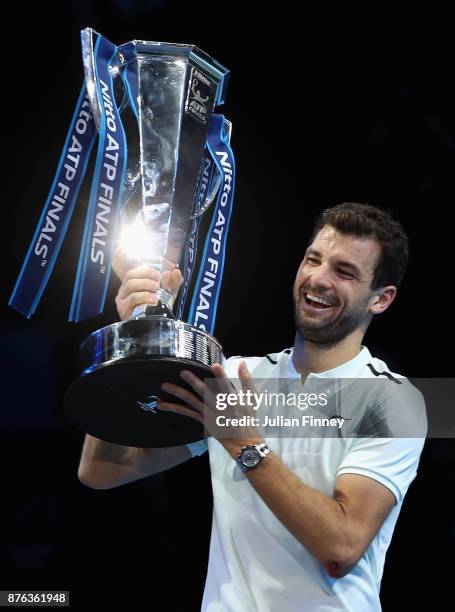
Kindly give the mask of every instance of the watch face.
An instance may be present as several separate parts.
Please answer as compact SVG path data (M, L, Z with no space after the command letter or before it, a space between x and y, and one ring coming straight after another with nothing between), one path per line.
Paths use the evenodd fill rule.
M255 449L246 449L242 454L241 460L244 466L248 468L255 467L258 463L260 459L259 452Z

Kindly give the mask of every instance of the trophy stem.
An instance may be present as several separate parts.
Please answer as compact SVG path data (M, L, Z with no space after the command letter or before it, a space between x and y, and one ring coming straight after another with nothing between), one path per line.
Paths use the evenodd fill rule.
M135 307L130 318L135 318L141 316L146 316L154 314L172 318L175 318L172 313L173 299L173 295L168 289L161 287L157 292L157 296L159 301L156 307L149 304L140 304ZM168 270L172 271L174 267L169 261L164 258L154 258L156 259L151 259L145 264L147 265L160 273L161 276L163 270Z
M171 292L168 290L164 288L160 288L157 293L158 298L162 304L168 308L170 310L172 310L173 301L173 297Z
M135 318L143 316L158 315L170 318L175 318L172 312L172 307L173 297L170 291L161 287L157 293L158 298L159 300L157 305L141 304L135 307L130 318Z

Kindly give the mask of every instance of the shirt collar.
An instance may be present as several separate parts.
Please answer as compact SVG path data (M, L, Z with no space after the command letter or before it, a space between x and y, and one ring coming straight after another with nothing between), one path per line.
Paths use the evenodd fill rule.
M371 361L372 357L367 347L361 345L361 349L357 356L350 360L336 367L324 372L314 373L309 373L307 379L314 378L356 378L360 373L367 363ZM293 348L289 356L287 377L300 377L299 372L295 369L292 357L293 357Z

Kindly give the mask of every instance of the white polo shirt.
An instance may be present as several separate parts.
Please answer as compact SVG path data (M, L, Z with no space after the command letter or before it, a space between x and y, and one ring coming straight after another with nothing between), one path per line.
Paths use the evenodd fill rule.
M347 473L355 473L373 478L391 490L396 499L396 503L369 547L351 572L341 579L331 578L316 559L286 528L269 509L232 458L216 439L210 438L208 442L214 503L209 563L202 606L203 612L375 612L381 610L379 594L385 557L406 491L416 475L424 438L304 438L266 438L268 445L304 483L331 497L337 476ZM280 353L263 357L232 357L226 361L226 370L229 377L238 378L238 365L244 358L253 378L300 378L292 363L292 349L286 349ZM372 357L367 348L363 347L354 359L334 369L318 374L311 374L306 378L387 378L393 386L398 375L391 373L385 363ZM413 409L421 420L426 420L424 403L421 394L416 390Z

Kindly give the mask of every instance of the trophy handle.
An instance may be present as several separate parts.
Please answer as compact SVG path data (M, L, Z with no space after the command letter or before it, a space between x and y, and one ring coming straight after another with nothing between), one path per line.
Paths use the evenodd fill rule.
M190 216L190 219L193 220L197 218L203 214L209 207L213 202L217 194L222 182L221 174L218 173L216 178L213 183L213 187L211 192L206 197L203 203L199 208L199 210Z
M203 203L198 210L193 213L190 217L191 221L195 219L202 215L209 207L215 199L221 186L222 182L222 176L220 172L218 172L214 181L211 192L206 197ZM225 126L227 142L230 143L231 139L232 131L232 123L225 119Z

